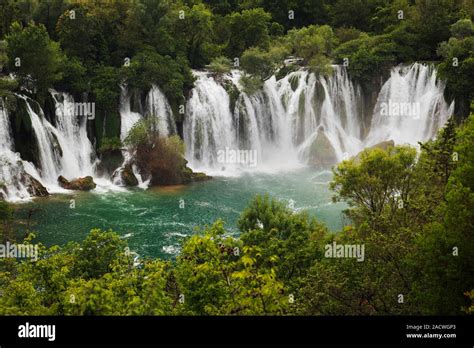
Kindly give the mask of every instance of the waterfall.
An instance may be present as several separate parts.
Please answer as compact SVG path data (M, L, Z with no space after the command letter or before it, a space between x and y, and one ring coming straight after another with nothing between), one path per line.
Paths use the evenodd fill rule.
M142 116L138 113L131 111L130 100L130 96L126 87L121 85L120 107L121 123L121 133L120 135L121 141L124 141L128 134L135 124L140 120Z
M126 86L122 85L121 88L120 111L121 121L121 141L124 141L135 124L142 119L150 119L158 132L159 136L168 136L176 134L176 125L171 107L168 102L165 96L158 86L153 85L146 97L146 107L144 115L131 111L131 98ZM124 169L127 164L131 163L134 155L129 148L124 148L122 152L124 159L123 164L113 173L113 182L117 185L123 185L120 174ZM139 187L146 188L150 179L144 180L138 171L137 167L132 164L133 171L139 182Z
M11 138L10 129L9 119L7 110L4 104L4 103L3 99L0 99L0 139L3 139L0 143L0 151L2 151L6 149L11 150L13 146L13 143Z
M19 153L15 153L13 150L14 143L10 131L9 116L3 100L0 97L0 183L0 197L12 202L27 200L30 196L25 180L25 173L30 175L36 179L39 179L39 175L32 163L21 160Z
M183 123L183 135L186 151L185 155L192 169L216 175L238 175L244 171L266 171L272 173L308 165L324 168L356 154L364 148L392 139L396 144L412 144L432 138L453 112L454 104L448 105L443 97L444 85L438 78L434 66L415 63L409 66L392 67L389 77L383 84L374 102L367 102L362 87L350 79L346 69L340 66L333 66L333 73L328 76L318 76L302 68L278 80L274 76L267 80L259 91L251 95L245 94L239 83L240 72L236 71L219 77L206 72L195 71L196 82L186 103L186 112ZM11 134L9 116L2 99L0 106L0 195L11 201L28 199L27 174L43 183L50 192L58 192L57 177L63 175L69 179L87 175L93 175L100 193L104 187L110 188L110 181L94 176L97 162L93 146L87 135L87 118L77 116L74 99L66 93L51 91L55 106L54 123L50 123L36 101L18 94L19 100L24 100L36 142L38 169L31 163L23 160L14 152L15 142ZM124 140L136 122L145 118L153 121L160 136L167 136L178 133L172 109L159 87L153 85L147 95L142 114L131 110L130 97L126 87L122 86L120 109L121 122L120 139ZM119 172L130 163L141 187L146 188L149 181L142 179L132 160L135 155L128 149L123 149L124 163L114 173L113 182L121 186Z
M183 127L184 139L186 146L186 157L194 168L208 168L217 162L217 151L226 147L233 148L237 147L236 138L236 131L232 113L230 109L230 97L226 90L211 77L202 72L196 72L197 80L193 89L191 98L187 101L185 119Z
M19 99L24 101L36 142L38 153L39 168L35 167L32 163L22 160L19 153L13 153L13 142L11 137L7 111L2 104L0 122L0 150L2 158L0 178L0 182L5 182L7 190L3 189L3 194L11 201L27 199L31 196L25 184L28 180L26 174L30 175L42 183L51 192L65 192L57 185L57 179L60 174L70 179L88 175L94 176L96 161L93 147L87 136L86 124L87 120L85 116L75 116L75 103L72 97L65 93L61 93L51 90L51 94L55 104L55 114L56 128L46 118L43 111L37 102L23 95L16 95Z
M197 80L187 105L184 126L184 136L187 158L192 168L215 174L228 175L240 170L248 170L247 165L219 162L219 152L230 149L254 151L258 157L257 167L250 170L261 170L274 172L281 169L296 168L302 165L329 166L358 153L364 148L391 139L397 144L415 144L433 137L452 112L454 105L448 106L443 97L444 85L436 79L436 71L433 67L416 63L410 66L392 68L389 79L383 84L375 105L366 106L361 87L350 79L345 68L333 65L333 73L329 76L318 76L303 69L291 73L277 81L274 76L267 80L261 90L251 95L242 92L235 73L216 79L206 72L195 72ZM230 96L224 87L230 84L241 90L235 104L235 108L231 110ZM400 108L414 111L410 117L391 112L381 112L394 105Z
M77 116L75 113L75 103L72 97L65 93L59 93L55 91L50 91L55 102L55 112L57 127L55 128L45 117L42 110L38 105L39 114L35 112L31 104L36 102L26 97L20 96L25 101L32 126L34 132L39 153L39 159L41 167L40 172L44 184L51 186L56 186L58 176L62 175L69 179L73 179L79 177L88 175L93 176L95 171L95 158L93 146L87 136L86 126L87 116Z
M41 116L34 111L30 103L35 103L35 101L23 96L17 96L24 100L26 104L28 113L29 114L37 145L39 154L40 170L40 174L44 184L55 185L60 172L61 172L61 149L58 142L59 133L49 122L44 116L43 111L39 108Z
M152 87L149 92L147 96L147 114L154 119L157 126L158 134L161 136L168 136L176 133L176 127L172 110L165 96L162 92L156 85L152 85Z
M93 147L89 139L88 139L86 126L87 120L87 116L77 116L75 113L75 103L73 97L65 93L59 93L55 91L50 91L55 102L57 131L58 135L58 141L62 150L61 165L61 174L69 179L86 176L88 175L93 176L95 171L95 155Z
M433 67L420 64L414 64L408 67L396 67L392 69L390 77L382 87L375 107L369 134L365 142L368 147L380 141L391 139L398 144L409 144L416 145L418 141L425 141L435 136L438 129L442 127L452 113L455 105L448 106L443 97L444 84L436 79L436 71Z

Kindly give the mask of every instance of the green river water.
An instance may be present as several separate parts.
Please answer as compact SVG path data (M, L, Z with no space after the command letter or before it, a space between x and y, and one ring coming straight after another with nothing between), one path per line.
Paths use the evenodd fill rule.
M35 209L31 219L33 228L41 242L47 245L57 244L61 245L71 241L81 241L92 228L111 229L127 239L131 249L143 256L168 258L176 256L185 237L195 233L197 227L208 225L219 218L223 219L230 233L238 235L236 223L241 212L255 195L265 193L286 203L293 201L294 209L298 211L304 210L325 224L333 231L339 230L344 222L342 210L346 208L345 203L331 203L332 192L327 188L332 175L329 171L319 172L308 169L302 169L296 171L276 174L247 174L237 177L217 177L210 181L183 186L153 188L146 190L135 189L124 192L109 192L105 193L85 192L76 192L69 194L59 194L20 205L17 213L21 219L25 219L31 209ZM70 208L71 198L75 200L75 209Z

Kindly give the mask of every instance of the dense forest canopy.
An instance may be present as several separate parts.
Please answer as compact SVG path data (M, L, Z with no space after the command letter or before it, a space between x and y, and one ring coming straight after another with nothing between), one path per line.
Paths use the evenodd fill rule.
M282 62L289 56L301 57L315 72L330 73L330 64L346 64L353 78L367 83L393 65L418 61L438 61L442 78L447 81L446 95L451 99L455 98L457 110L466 118L473 89L469 82L474 75L472 55L474 45L472 17L474 13L474 4L469 0L396 0L317 0L271 1L264 0L222 1L168 1L164 0L106 1L25 0L3 2L0 6L2 16L0 22L0 65L3 75L13 73L19 77L19 86L13 86L2 80L0 95L5 95L13 88L34 88L40 98L51 86L78 95L87 93L103 112L112 110L119 97L119 83L125 82L131 86L146 89L153 83L159 85L176 108L183 100L194 83L190 69L214 68L221 72L231 68L241 68L251 75L242 80L250 90L261 85L261 81L276 72L285 73Z

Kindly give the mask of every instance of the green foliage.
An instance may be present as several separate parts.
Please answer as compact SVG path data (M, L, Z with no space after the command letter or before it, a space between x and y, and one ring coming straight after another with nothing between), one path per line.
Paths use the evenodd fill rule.
M405 146L368 150L336 167L331 185L336 199L349 202L350 225L334 235L313 219L265 196L251 200L238 222L240 237L233 237L220 220L187 239L175 263L158 260L134 260L124 240L110 231L93 230L83 242L41 249L38 261L0 259L0 315L260 315L289 314L312 315L391 315L395 314L450 315L472 313L474 202L474 115L457 130L452 118L435 140L422 144L420 152ZM304 59L304 65L319 74L328 74L330 65L348 58L350 76L368 85L395 63L442 59L438 66L439 76L446 81L446 98L455 100L456 115L467 115L472 104L474 72L473 5L471 1L439 0L394 1L364 0L310 1L237 0L173 1L141 0L135 2L71 3L56 0L42 1L1 2L0 41L0 97L13 104L13 92L22 87L36 89L40 100L51 86L77 95L86 92L97 105L98 121L117 125L121 83L142 93L157 84L174 106L182 102L194 82L190 68L208 67L217 74L229 72L234 59L239 57L243 71L240 83L248 94L256 93L270 75L287 73L299 66L282 67L283 60L290 54ZM186 170L183 141L177 136L161 138L154 118L146 118L134 126L123 144L137 151L137 164L158 183L179 183ZM332 243L365 245L364 261L347 258L325 258L325 245ZM12 239L12 209L0 200L0 234L3 240ZM106 126L106 137L100 141L100 151L111 151L122 147L116 133ZM11 72L18 76L16 81L4 78ZM234 105L239 91L230 89ZM290 20L287 11L294 10L296 17ZM21 58L21 67L14 66L16 57ZM399 294L404 294L404 304L398 302ZM32 235L24 243L32 243Z
M337 39L340 44L345 43L345 42L358 39L361 36L362 32L352 27L347 28L345 27L340 27L335 30L335 34Z
M110 137L104 137L99 148L99 152L102 153L118 150L122 149L122 143L118 137L114 137L108 138Z
M326 25L322 26L316 26L312 25L298 30L296 29L289 31L285 39L292 52L298 57L302 57L312 70L316 72L329 73L331 70L330 66L332 53L336 43L336 38L331 27Z
M148 132L148 140L140 143L136 148L136 162L141 172L151 177L151 185L173 185L182 184L185 180L186 170L186 161L184 158L184 143L180 137L176 135L168 137L159 136L156 131Z
M385 151L378 148L364 151L355 158L342 162L334 171L334 177L329 187L337 193L333 201L345 200L352 206L356 207L348 212L356 224L368 223L376 227L381 232L391 226L397 221L397 225L405 223L398 219L397 212L399 211L398 202L402 201L404 205L409 205L412 199L416 198L418 194L417 187L413 182L417 174L415 170L416 150L408 147L394 147Z
M420 165L425 165L428 160L429 162L428 166L436 177L432 179L437 180L446 185L453 169L456 163L453 158L454 148L456 141L456 129L453 116L448 121L444 128L439 131L436 141L431 141L421 145L422 149L425 151L422 156L420 161Z
M7 221L11 220L13 212L13 210L11 206L8 203L4 201L0 201L0 221Z
M149 117L140 120L134 124L132 128L123 142L127 146L134 148L136 148L141 145L151 145L157 139L159 135L158 130L158 119L154 117ZM180 155L184 155L184 146L182 142L178 136L172 136L166 139L166 146L170 151L175 152Z
M208 69L213 72L218 74L222 74L230 72L232 68L232 61L224 56L219 56L214 58L208 66Z
M115 233L92 230L89 236L81 244L71 243L61 248L57 247L46 248L40 245L40 256L37 261L27 260L17 263L12 273L0 271L0 290L2 294L0 314L36 315L161 315L171 312L171 297L166 291L168 280L168 264L159 260L142 260L140 265L134 264L133 254L125 247L126 243ZM1 266L8 261L0 260Z
M330 23L336 27L343 26L350 26L361 30L368 31L370 26L370 20L378 5L379 1L369 0L336 0L333 5L329 7L329 15L332 20Z
M328 233L327 229L303 213L296 214L283 204L266 196L257 196L242 213L238 223L239 228L242 233L241 238L244 246L260 248L262 256L259 262L262 267L275 267L277 278L288 286L290 292L296 295L299 288L304 282L306 271L314 260L321 258L321 242L326 233Z
M341 44L337 49L335 53L336 57L342 61L347 62L349 71L352 77L363 82L371 82L374 76L380 72L392 66L396 59L397 45L393 41L389 35L370 36L363 34L358 38Z
M240 57L246 48L253 47L259 47L266 48L270 40L269 29L271 17L271 14L260 8L256 8L252 9L244 10L240 13L236 12L226 17L226 21L229 28L229 36L226 50L229 57Z
M183 1L141 0L132 2L116 1L101 3L28 0L1 4L0 40L14 36L19 38L19 23L39 23L28 25L21 36L22 44L16 41L16 56L27 54L22 70L12 64L12 55L5 73L20 73L19 85L11 87L37 87L40 94L52 87L78 95L84 93L97 94L98 120L103 117L104 112L112 112L118 93L118 85L124 82L145 92L153 83L161 87L174 108L181 103L194 83L190 68L199 69L208 66L210 70L219 73L227 72L235 58L241 58L243 70L252 75L259 74L262 80L275 73L283 74L282 61L290 54L304 58L304 64L317 74L330 74L333 62L340 63L348 57L349 70L352 77L368 85L394 64L425 60L445 59L440 65L440 76L447 81L446 96L455 100L456 114L465 118L468 114L469 102L472 98L472 89L468 82L472 67L472 18L474 7L469 1L439 0L396 1L373 0L339 0L330 2L306 0L283 2L268 0ZM251 91L260 83L243 79ZM459 58L459 67L452 67L453 58ZM111 86L113 96L109 94L101 86ZM110 72L119 70L118 78L112 78ZM60 54L58 42L65 56ZM0 52L0 66L4 60ZM131 66L125 66L130 58Z
M10 34L6 37L7 45L7 52L9 61L8 66L11 71L15 72L21 84L32 89L36 89L39 95L44 97L55 81L59 80L61 76L59 69L62 57L59 46L56 42L51 41L45 28L42 24L38 25L31 23L24 28L18 23L14 23L11 28ZM19 62L20 66L16 63Z
M153 83L160 87L167 97L173 101L177 101L183 99L183 91L192 84L193 78L188 66L182 58L176 60L169 56L163 56L151 49L147 49L142 51L132 58L129 66L124 66L121 70L122 75L124 80L130 88L137 88L144 91L151 89Z
M150 136L150 127L149 123L146 119L142 119L133 125L132 129L129 132L127 136L123 141L124 145L134 148L138 147L140 145L145 144L149 140Z
M474 34L474 25L470 19L464 18L466 19L461 19L452 25L450 30L452 36L458 39L463 39Z
M472 265L474 241L472 233L473 228L474 186L473 148L474 142L474 116L470 117L457 133L448 139L456 139L455 144L446 140L453 131L445 130L445 134L434 147L438 148L444 144L444 148L452 150L451 157L456 154L458 160L453 163L445 159L443 163L450 163L449 170L449 177L442 199L438 201L438 206L435 212L439 218L426 225L424 231L417 241L420 253L413 256L412 264L423 271L417 274L422 275L414 285L414 294L424 314L431 314L438 313L453 314L458 313L461 308L469 305L469 299L462 295L472 289L473 269ZM443 158L443 151L437 151L436 156ZM446 164L440 167L446 169ZM436 163L440 163L439 159Z
M55 83L55 87L59 90L71 93L77 94L91 91L90 88L87 77L87 70L85 67L77 57L72 57L68 59L64 59L61 63L60 69L62 77L63 78Z
M272 60L269 54L265 51L259 48L254 48L254 47L246 50L243 54L241 60L241 64L242 68L248 73L254 76L259 77L262 79L266 79L272 75L274 70Z
M69 56L78 58L87 66L94 66L97 59L101 58L99 51L104 48L104 36L98 33L97 22L89 15L86 6L81 6L72 8L74 12L74 18L71 18L71 13L67 11L62 14L59 19L56 26L58 34L59 42L64 52Z
M446 81L446 94L448 98L455 99L456 111L461 114L468 114L469 106L470 101L474 98L474 89L471 84L467 82L474 76L474 37L471 35L467 36L467 32L472 29L473 25L470 20L466 19L457 22L450 27L454 37L452 37L447 41L442 42L439 46L437 52L444 60L438 65L439 76ZM471 29L467 29L470 25Z
M12 228L13 213L14 211L12 207L6 202L2 200L0 200L0 243L2 243L8 240L11 240L12 238L11 232Z
M321 263L312 271L314 283L307 288L307 295L314 293L333 294L333 296L314 298L312 304L315 311L336 313L373 314L377 313L444 314L456 314L470 304L464 294L472 288L472 249L474 241L472 237L472 209L474 202L472 195L473 169L472 163L473 121L472 116L457 133L452 118L435 140L422 146L422 151L417 162L409 149L393 148L384 154L378 149L363 153L358 159L346 161L339 165L332 185L339 197L345 197L354 208L348 212L354 219L356 230L347 235L353 241L364 242L367 253L363 267L341 266L328 271ZM341 278L334 285L334 274L352 278L356 272L356 287L349 287L353 295L348 295L347 288L341 293L345 279ZM393 205L391 196L395 190L402 199L403 205ZM404 306L391 304L398 295L404 294ZM360 299L365 308L357 307L354 298ZM327 308L321 306L321 299L327 299ZM384 178L385 173L390 173L391 178ZM374 214L379 214L374 220Z
M94 76L91 82L91 88L95 101L98 105L97 109L109 112L115 111L119 104L120 96L120 92L119 81L120 83L119 69L108 66L97 66L94 70Z
M261 249L257 247L242 246L241 242L231 237L225 237L222 221L218 221L206 230L203 235L196 235L190 238L185 244L176 266L176 277L178 282L183 288L184 301L184 313L204 315L209 314L218 315L229 314L245 315L252 314L281 314L287 302L282 292L283 284L276 280L275 271L272 267L266 268L261 268L258 261L264 257L261 253Z
M10 110L15 108L16 105L15 100L16 102L16 97L13 93L14 90L18 87L18 83L14 80L6 77L0 77L0 95L2 106L3 107L5 107Z
M233 237L220 220L198 232L185 241L175 263L153 260L134 261L126 246L126 242L113 233L95 230L81 243L71 243L63 247L40 248L40 258L37 262L0 260L0 314L135 315L263 315L286 314L311 315L398 315L402 314L443 315L459 314L472 309L474 241L472 234L474 217L474 115L457 131L451 119L435 140L423 145L419 154L413 148L402 146L366 150L356 157L341 163L335 170L331 188L336 192L336 198L348 201L353 225L335 234L329 233L325 227L301 212L294 212L282 203L267 197L257 196L243 212L238 222L240 238ZM334 243L364 246L363 259L326 257L326 247ZM152 139L161 161L166 161L166 152L181 157L184 149L180 138Z
M454 17L455 5L454 0L441 0L437 1L419 0L416 3L414 15L410 23L415 33L417 33L416 40L418 47L418 53L419 59L424 59L428 60L436 57L436 51L438 43L448 39L449 35L450 18Z
M255 93L260 90L263 86L263 81L260 77L243 74L240 78L239 82L242 86L243 90L246 94L251 95Z

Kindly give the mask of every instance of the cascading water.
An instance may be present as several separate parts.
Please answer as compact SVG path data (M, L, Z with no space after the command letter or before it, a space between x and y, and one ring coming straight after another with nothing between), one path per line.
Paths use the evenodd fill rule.
M148 93L146 99L146 105L145 114L141 115L140 113L131 111L131 98L126 87L121 85L120 116L121 114L121 141L124 141L135 124L142 119L146 118L152 121L152 124L156 126L156 130L160 136L164 137L176 134L176 126L172 110L165 96L162 92L156 85L152 85L152 87ZM117 185L123 185L120 174L124 169L127 164L131 163L133 158L133 154L129 148L125 148L122 152L124 159L122 166L117 169L113 175L113 182ZM149 181L142 178L135 165L132 164L132 168L135 175L139 182L139 187L146 188Z
M31 121L31 125L36 141L38 152L38 159L40 166L37 170L32 163L21 160L19 154L12 153L13 143L10 134L10 127L6 110L2 106L1 119L1 137L0 148L2 155L2 170L0 181L6 182L8 192L4 192L8 200L27 199L30 195L25 184L28 180L27 174L40 181L51 192L60 192L64 191L57 185L57 179L60 174L70 180L81 176L94 175L95 169L95 157L93 147L87 136L86 125L86 117L76 117L75 112L75 106L73 98L67 94L50 91L55 102L55 113L57 128L52 125L44 116L43 111L35 101L23 95L16 95L25 102L26 108Z
M176 134L176 126L172 110L165 96L157 86L153 84L146 98L146 107L144 116L137 112L131 111L131 97L126 87L122 85L121 88L120 111L121 119L121 140L124 141L130 131L137 122L144 118L151 119L156 126L159 136L167 136Z
M75 106L74 99L69 95L65 93L59 93L55 91L50 91L55 101L56 113L56 120L58 137L58 141L61 147L63 154L61 160L61 173L68 179L90 175L94 175L95 170L94 166L95 162L95 156L93 146L88 138L86 126L87 120L87 116L77 116L75 113Z
M120 108L121 122L121 133L120 135L121 141L124 141L130 131L133 127L142 117L139 113L133 112L131 110L130 100L130 96L125 86L121 86Z
M241 93L232 112L229 107L229 97L225 89L212 78L203 73L196 73L198 79L191 98L188 102L184 130L184 137L187 150L187 157L192 168L228 175L230 170L216 161L217 152L229 148L255 151L258 159L258 169L274 171L278 169L295 168L308 162L311 146L319 135L327 137L339 161L345 152L356 153L362 148L358 118L358 104L361 98L359 89L351 83L344 69L335 66L334 75L328 79L303 71L294 72L278 81L273 77L266 81L262 90L252 95ZM230 81L237 80L231 76Z
M34 179L39 179L39 175L32 163L21 160L21 159L18 153L13 152L13 140L10 133L9 115L2 99L0 99L0 184L0 196L9 201L20 201L28 199L30 196L27 185L28 180L26 174L31 175Z
M26 97L19 96L25 100L25 101L39 150L39 158L41 166L41 177L45 184L53 187L56 186L58 176L62 175L69 179L73 179L81 176L94 175L95 157L93 147L87 136L86 125L87 120L86 116L79 116L75 115L75 106L73 98L65 93L59 93L50 91L55 102L57 129L45 118L41 108L38 107L40 115L34 111L31 105L34 101Z
M59 135L57 131L46 119L42 113L41 117L33 109L30 102L34 103L34 101L24 96L18 96L26 102L27 110L31 120L31 125L35 134L39 155L41 177L44 184L55 184L61 170L61 154L60 156L61 149L59 146L58 139Z
M409 67L397 67L392 69L390 78L382 87L375 107L369 134L365 142L367 147L383 140L391 139L398 144L409 144L416 145L418 141L425 141L433 137L439 128L443 126L453 111L454 105L448 106L443 96L444 86L436 77L436 72L433 67L420 64L415 64Z
M184 140L186 147L186 158L190 161L190 165L196 169L203 168L208 169L217 162L217 151L227 148L236 148L237 144L236 139L236 130L234 125L234 121L230 107L230 98L226 90L211 77L201 71L196 73L198 78L195 84L191 97L187 102L185 119L183 127L184 131Z
M366 105L362 90L356 83L350 80L344 67L335 66L330 77L317 76L302 69L292 73L277 81L275 77L268 79L261 90L250 96L242 92L237 71L218 80L206 72L195 72L197 80L186 106L183 128L187 159L191 168L216 175L234 175L244 171L276 171L282 169L292 169L307 164L324 167L356 154L364 148L390 139L399 144L415 144L433 137L453 111L453 105L448 106L443 97L444 86L436 77L436 70L430 66L419 64L404 67L395 67L379 92L375 105ZM68 179L94 174L96 161L93 147L87 136L86 118L75 117L74 99L67 94L51 91L56 107L54 127L44 116L36 102L24 96L17 96L25 101L37 145L39 167L37 171L33 164L22 160L14 151L14 141L11 136L7 110L0 104L0 194L10 200L19 200L30 197L24 178L26 173L39 180L51 191L57 189L57 177L64 174ZM176 134L176 125L171 107L158 87L153 86L147 95L143 114L131 111L130 98L126 88L122 87L120 111L121 119L121 141L125 139L135 123L143 118L154 119L160 137ZM220 152L229 150L255 151L256 167L220 161ZM125 161L119 171L132 160L133 154L124 149ZM146 184L133 165L132 167L143 188ZM236 96L235 89L241 90Z
M365 106L361 88L348 77L345 67L333 66L333 73L329 77L317 76L304 70L294 72L277 81L274 76L264 83L263 89L250 96L241 92L236 102L234 110L230 110L230 96L221 84L204 72L195 73L197 77L196 85L188 102L184 126L184 138L187 150L186 155L192 168L222 175L231 174L228 167L218 161L218 152L230 148L256 151L258 160L257 170L277 171L281 169L298 167L304 164L326 167L358 153L364 148L390 139L399 144L413 144L433 137L452 112L452 106L448 107L443 97L444 86L436 80L435 68L420 64L414 64L408 67L396 67L392 69L390 78L383 85L374 108ZM417 105L417 112L412 119L379 112L383 103ZM239 87L234 76L226 76L227 80ZM235 166L230 169L246 170L243 166Z
M152 85L152 87L147 96L147 116L152 117L157 125L158 134L161 136L168 136L176 133L176 126L172 110L165 96L161 91L156 85Z
M3 99L0 99L0 139L3 139L0 143L0 150L4 150L6 149L11 150L13 146L13 143L11 138L10 129L9 119L7 110L4 104L4 103Z

